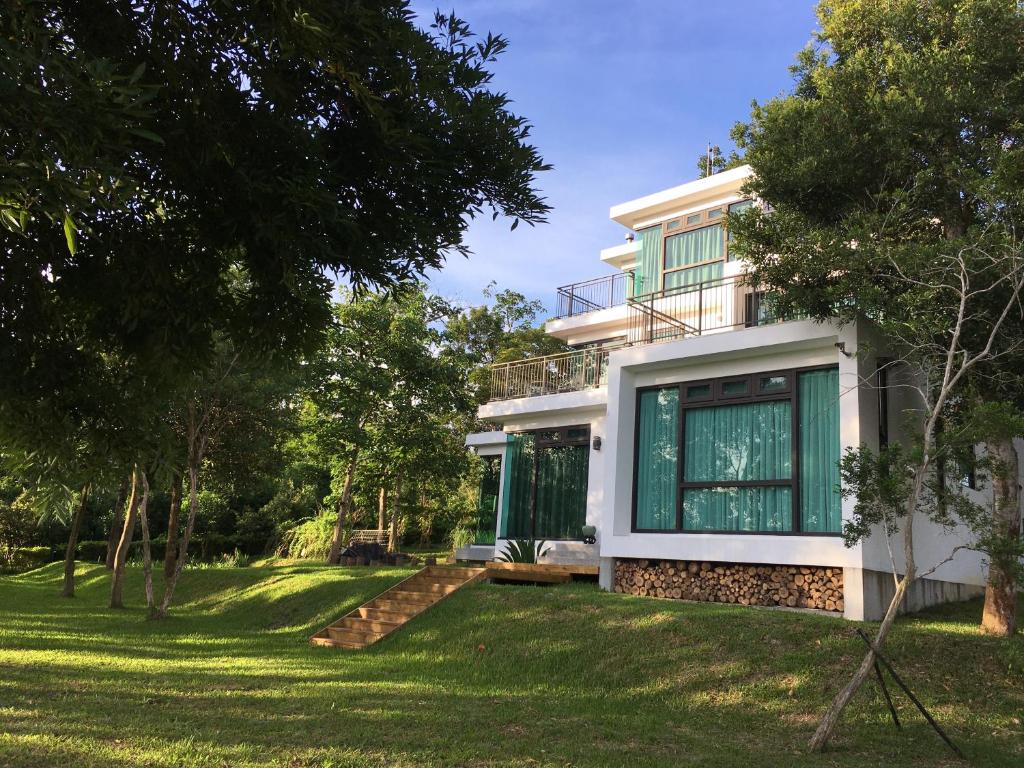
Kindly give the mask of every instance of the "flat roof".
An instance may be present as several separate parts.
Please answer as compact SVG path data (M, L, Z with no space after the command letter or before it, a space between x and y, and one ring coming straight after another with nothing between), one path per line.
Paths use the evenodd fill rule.
M610 219L632 229L637 221L650 218L685 203L686 198L702 198L713 194L720 189L724 191L731 187L737 190L744 180L752 174L750 165L744 165L700 179L610 207Z

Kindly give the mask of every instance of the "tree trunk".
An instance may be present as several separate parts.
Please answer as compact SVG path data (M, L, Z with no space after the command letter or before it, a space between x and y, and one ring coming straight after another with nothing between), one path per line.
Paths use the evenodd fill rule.
M112 582L110 608L123 608L123 584L125 565L133 536L139 500L138 470L133 468L130 497L122 531L115 554Z
M128 491L129 481L124 479L120 484L114 507L109 532L105 562L107 569L113 569L116 551L123 527L125 506Z
M358 451L356 451L349 463L346 470L346 477L341 499L340 499L330 548L328 556L328 563L336 565L340 562L341 550L344 532L344 527L347 521L351 500L355 470L357 465Z
M908 589L917 576L914 553L914 540L913 536L914 518L930 467L930 446L933 433L931 423L926 430L924 458L915 473L911 493L906 503L906 514L903 530L905 573L897 582L895 592L874 640L874 647L881 650L893 625ZM846 706L866 680L873 669L876 656L874 651L869 649L856 673L836 696L818 726L809 743L810 749L815 752L822 751L832 735ZM893 561L894 575L897 564Z
M808 744L811 750L817 752L823 749L837 726L842 712L873 670L876 657L873 650L869 650L855 674L842 690L837 694ZM896 591L874 641L875 647L881 648L885 641L893 624L911 579L904 575L897 585Z
M164 569L165 579L171 577L174 573L177 554L179 518L183 491L183 477L180 471L174 470L172 474L170 493L170 506L164 563Z
M388 553L395 553L398 549L398 526L401 511L402 477L399 474L396 479L395 495L389 531L388 546Z
M385 531L386 521L387 489L382 485L379 492L378 507L378 531Z
M145 471L140 472L142 487L142 498L139 504L139 517L142 533L142 542L145 590L147 607L150 617L153 618L155 605L152 572L152 562L150 544L150 538L147 512L150 489Z
M185 529L176 561L174 572L171 577L166 583L163 599L159 608L154 615L154 618L166 618L179 579L187 559L188 549L198 508L198 466L201 461L201 457L195 461L191 460L188 468L189 490L189 509Z
M74 586L75 558L77 543L82 521L85 516L90 486L87 482L81 490L80 500L72 520L66 551L62 597L74 597Z
M987 443L987 452L996 464L993 474L993 532L998 536L1013 540L1021 535L1021 515L1018 483L1019 459L1011 438ZM994 556L990 562L981 627L983 633L1005 637L1012 636L1016 631L1017 584L1013 571L1015 563Z

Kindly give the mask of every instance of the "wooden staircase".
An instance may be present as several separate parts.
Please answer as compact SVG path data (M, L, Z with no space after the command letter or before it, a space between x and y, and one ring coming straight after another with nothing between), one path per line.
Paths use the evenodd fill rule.
M414 617L430 608L461 587L484 578L487 569L468 567L428 566L312 635L309 642L314 645L358 649L371 645L394 631Z

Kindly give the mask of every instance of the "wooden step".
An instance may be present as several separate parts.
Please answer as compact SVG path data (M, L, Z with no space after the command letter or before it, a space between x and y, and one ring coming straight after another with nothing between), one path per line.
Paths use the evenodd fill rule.
M404 622L400 621L383 621L360 617L347 616L341 619L329 628L331 629L342 630L350 630L358 632L384 635L394 630Z
M436 594L443 595L451 592L459 587L454 584L437 584L432 582L418 581L411 581L402 585L403 591L410 592L417 592L425 594Z
M409 604L425 605L429 605L436 602L436 596L432 593L420 591L407 591L403 588L402 590L394 591L387 593L387 599L402 602Z
M365 631L331 625L327 629L327 633L331 640L364 645L368 645L382 637L385 633L373 631Z
M330 637L315 635L310 640L311 644L318 646L332 647L337 648L343 648L357 650L366 647L366 643L352 643L344 641L331 639Z
M373 599L356 610L378 610L402 616L410 617L420 612L430 605L430 603L412 603L405 601L394 600L384 597Z
M444 566L432 566L425 568L423 573L430 575L452 576L464 579L469 578L475 575L479 572L479 568Z
M413 613L422 610L420 606L411 607L405 611L392 611L375 606L369 605L364 605L357 609L350 615L365 619L394 623L401 623L408 619Z
M464 585L483 578L486 574L483 568L444 569L434 567L426 568L385 591L311 636L310 642L315 645L353 649L364 648L391 633L410 620Z

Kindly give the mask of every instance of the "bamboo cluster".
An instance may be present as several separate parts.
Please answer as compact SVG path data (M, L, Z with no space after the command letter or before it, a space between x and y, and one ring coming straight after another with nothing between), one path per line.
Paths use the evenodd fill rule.
M782 606L819 609L842 612L844 607L842 569L810 566L754 565L719 563L697 561L651 560L616 560L614 592L644 596L749 605Z

